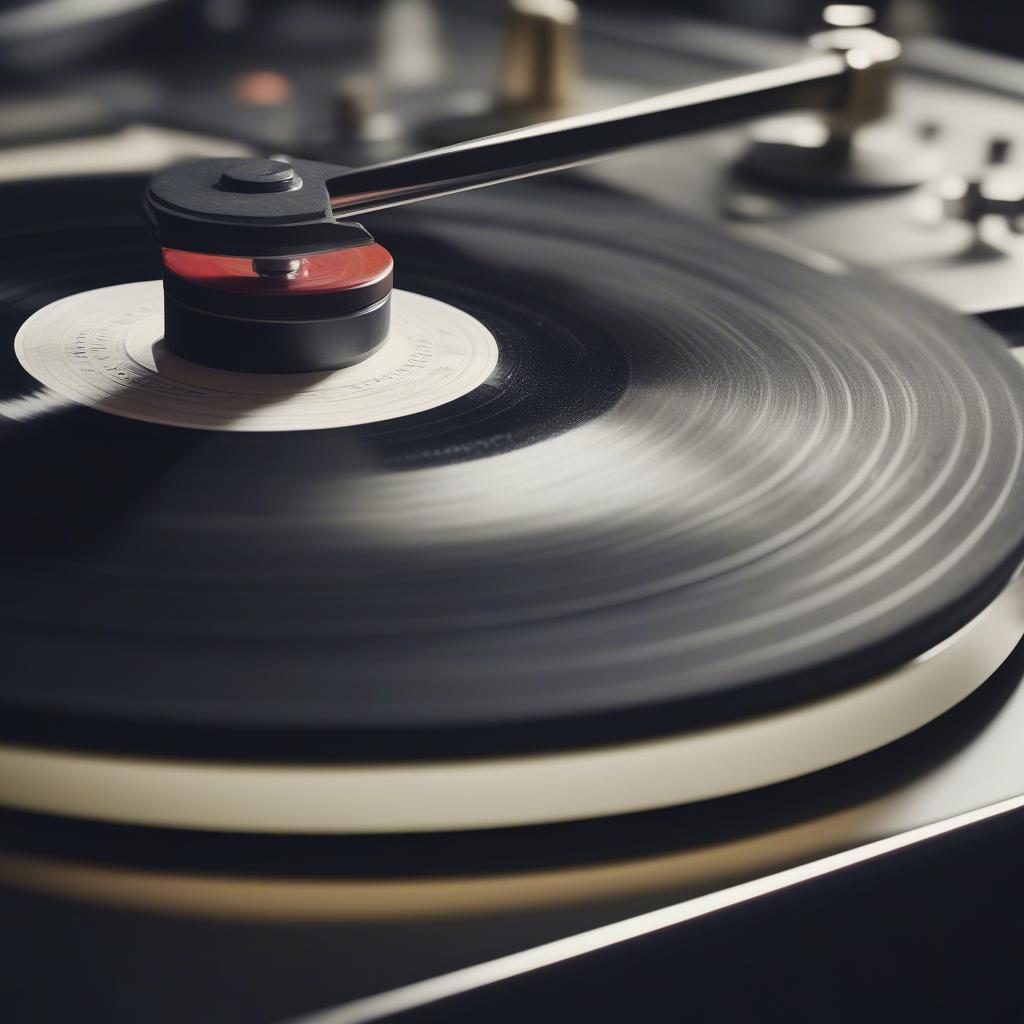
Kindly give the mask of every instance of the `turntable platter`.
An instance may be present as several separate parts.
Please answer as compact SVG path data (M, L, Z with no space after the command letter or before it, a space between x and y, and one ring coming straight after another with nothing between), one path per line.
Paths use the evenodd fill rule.
M974 618L1011 577L1024 549L1022 371L994 334L876 281L824 274L624 197L528 184L369 218L366 225L394 252L398 288L437 303L439 338L458 322L475 338L493 338L493 359L469 389L398 415L306 430L185 422L123 413L127 382L111 377L107 402L67 394L25 361L26 345L68 352L94 326L55 304L97 288L156 277L143 229L91 211L102 194L134 211L142 183L99 181L53 186L77 191L40 230L26 198L24 223L5 223L0 286L0 461L5 480L0 614L5 663L0 688L7 737L122 750L225 757L400 759L559 748L694 729L837 694L911 660ZM261 393L262 411L333 385L298 374L285 388ZM125 332L103 335L116 357ZM214 402L224 379L192 402ZM140 291L123 294L126 315Z

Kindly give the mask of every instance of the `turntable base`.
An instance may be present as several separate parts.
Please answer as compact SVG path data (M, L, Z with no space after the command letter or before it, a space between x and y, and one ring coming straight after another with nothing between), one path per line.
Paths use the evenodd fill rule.
M952 707L988 679L1024 636L1024 581L1017 579L974 621L927 654L871 683L796 709L677 736L576 752L407 764L226 764L119 757L8 746L0 746L0 804L34 812L140 825L233 832L356 833L436 832L530 825L613 815L679 805L759 788L851 759L910 733Z

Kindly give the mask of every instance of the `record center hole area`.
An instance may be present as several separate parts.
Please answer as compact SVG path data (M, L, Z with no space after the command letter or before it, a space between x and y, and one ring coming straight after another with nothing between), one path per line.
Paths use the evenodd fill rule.
M114 415L172 426L231 431L278 431L338 428L395 419L436 408L473 391L490 377L498 362L498 345L488 328L464 311L428 296L396 289L393 294L392 323L386 343L366 360L340 370L293 374L261 374L219 370L181 359L163 347L163 288L158 280L112 286L65 297L39 310L23 324L15 340L15 350L22 367L45 388L70 401Z

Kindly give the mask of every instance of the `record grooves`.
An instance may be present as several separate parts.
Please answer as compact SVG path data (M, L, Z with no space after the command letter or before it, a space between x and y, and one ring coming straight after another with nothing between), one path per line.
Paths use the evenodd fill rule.
M976 616L1017 569L1024 539L1022 371L994 335L926 302L873 282L829 276L740 244L696 223L666 222L652 206L604 195L596 218L590 196L530 185L373 217L366 224L395 253L397 285L459 307L492 331L501 354L493 377L466 397L409 418L332 430L242 433L175 428L125 419L45 393L13 357L13 335L28 315L64 294L155 275L142 231L73 221L102 194L131 210L138 183L67 182L67 227L24 233L7 223L0 292L4 335L0 437L7 488L0 612L8 670L0 683L7 737L213 757L397 759L564 747L686 730L779 709L854 687L919 655Z

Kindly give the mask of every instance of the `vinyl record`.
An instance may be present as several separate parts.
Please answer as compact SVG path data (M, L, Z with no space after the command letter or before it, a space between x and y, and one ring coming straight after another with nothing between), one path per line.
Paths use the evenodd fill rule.
M485 378L457 396L337 425L247 421L336 386L301 374L288 383L219 378L218 394L243 395L238 422L201 422L210 391L176 377L188 411L138 395L162 389L161 365L122 376L136 323L152 324L153 291L96 290L157 277L156 261L136 212L141 181L101 179L6 190L0 289L0 462L5 482L0 617L4 662L0 691L7 737L108 748L231 757L390 759L563 747L685 730L839 693L917 656L975 617L1017 568L1024 539L1022 372L997 337L951 313L876 282L824 274L620 196L545 184L511 187L375 216L367 225L393 253L411 332L433 330L438 352L459 332ZM344 386L378 393L398 378L364 370ZM78 392L64 388L72 373L108 375ZM97 328L90 303L114 301L113 318Z

